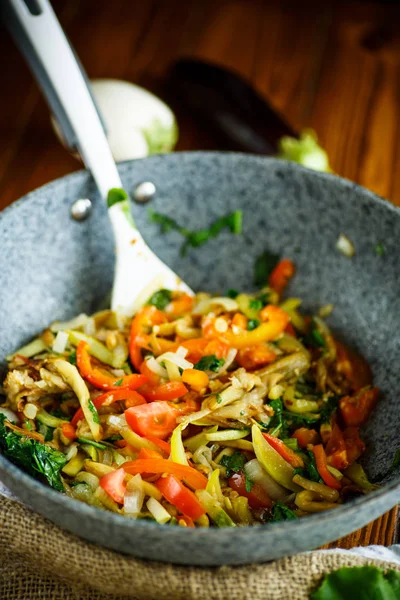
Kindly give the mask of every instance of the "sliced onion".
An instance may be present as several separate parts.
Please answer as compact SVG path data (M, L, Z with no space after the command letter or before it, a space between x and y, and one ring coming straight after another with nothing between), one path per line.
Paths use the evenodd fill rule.
M167 371L168 377L170 381L180 381L181 379L181 374L178 366L172 362L168 360L165 360L164 363Z
M96 333L96 325L95 321L93 317L89 317L83 328L85 334L93 337Z
M53 351L60 354L64 352L69 338L69 334L62 330L59 330L54 340L52 347Z
M68 461L75 457L77 455L78 451L78 444L74 443L70 445L66 454L66 460Z
M143 503L144 497L144 493L137 489L133 491L126 491L124 497L124 512L132 517L137 517L141 510Z
M108 424L113 426L117 429L120 430L125 427L127 427L127 424L126 419L124 415L110 415L108 418Z
M268 494L273 501L281 501L287 499L288 491L276 482L262 467L257 459L253 459L245 464L244 468L247 476L255 483L259 484Z
M160 363L153 357L151 357L146 360L146 364L149 369L156 374L163 378L168 378L168 373L166 369L167 368L162 367Z
M85 326L89 319L88 315L82 313L70 320L71 321L63 322L57 321L50 325L51 331L56 332L67 329L79 329Z
M168 512L162 505L162 504L152 497L150 497L146 504L147 508L154 518L158 523L163 524L170 520L172 516Z
M182 346L179 346L176 352L176 354L182 358L185 358L188 352L188 349Z
M24 416L29 419L35 419L38 412L38 408L35 404L28 402L27 402L24 407L23 412Z
M167 360L173 363L183 370L193 368L193 363L190 362L180 356L176 353L171 352L167 352L161 355L156 359L159 364L166 360Z
M83 482L87 484L91 488L93 492L98 488L99 484L99 478L95 475L91 473L85 471L81 471L76 475L75 480L79 482Z
M19 422L19 420L16 414L11 410L7 408L0 407L0 414L4 415L5 417L9 422L18 424Z
M227 312L238 311L238 305L236 301L230 298L224 297L216 297L200 300L193 310L193 314L204 315L210 312L211 306L215 305L222 306Z

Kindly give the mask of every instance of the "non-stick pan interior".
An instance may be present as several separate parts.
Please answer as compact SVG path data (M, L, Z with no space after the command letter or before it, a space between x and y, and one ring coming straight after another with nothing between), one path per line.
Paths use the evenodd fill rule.
M327 322L341 338L357 348L371 364L376 384L381 390L379 404L364 433L368 449L365 461L370 477L377 477L389 469L397 447L400 422L397 393L399 352L397 333L400 327L400 262L398 258L398 240L400 236L400 211L381 199L352 183L333 176L317 174L287 162L236 154L188 153L163 156L120 164L120 171L125 188L129 191L142 181L153 181L158 195L147 205L131 204L135 221L152 249L195 289L224 292L229 288L252 289L254 259L266 249L292 259L297 264L297 272L288 293L302 298L305 310L331 303L336 307ZM0 306L0 360L56 319L67 319L78 313L93 311L104 301L112 285L113 267L113 242L106 212L87 173L81 172L52 183L36 191L0 214ZM180 253L182 238L177 232L160 233L158 226L148 219L149 208L167 215L190 230L207 227L213 220L236 209L243 210L243 233L237 236L225 231L201 247L189 250L184 258ZM70 206L77 198L94 199L94 211L85 222L76 222L70 216ZM335 248L340 233L345 234L355 246L355 255L348 259ZM375 252L377 243L384 243L384 256ZM386 479L398 477L399 468ZM133 264L131 277L136 277Z

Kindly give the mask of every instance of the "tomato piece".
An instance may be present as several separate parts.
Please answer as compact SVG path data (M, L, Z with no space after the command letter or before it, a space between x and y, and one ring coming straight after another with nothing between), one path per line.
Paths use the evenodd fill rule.
M246 480L245 476L242 472L238 472L231 475L228 481L230 487L240 495L248 498L249 506L254 509L267 508L272 508L273 503L267 493L259 484L255 483L252 484L251 491L246 491Z
M294 276L296 269L294 263L290 260L285 258L280 261L272 271L269 277L269 286L279 293L280 296L285 289L290 279Z
M267 441L288 463L294 467L304 467L304 462L302 458L286 445L283 441L276 437L266 433L262 433L263 436Z
M316 465L317 469L321 477L326 485L335 489L340 489L341 485L339 481L330 473L327 467L327 458L323 447L320 443L312 448L315 457Z
M188 391L187 387L180 381L171 381L160 385L152 389L144 388L140 390L143 395L148 402L157 401L171 401L181 397L181 396L185 395Z
M336 370L345 377L353 389L356 390L372 385L372 372L370 367L366 360L359 354L341 342L335 340L337 354L336 359Z
M164 401L160 401L129 408L124 412L128 426L136 433L143 437L150 435L164 440L173 430L176 426L176 418L178 414L177 410Z
M347 396L340 399L339 406L341 415L346 426L350 426L359 427L367 421L376 404L379 391L377 387L365 387L353 396Z
M208 481L205 476L194 468L189 466L179 464L166 459L138 459L136 460L127 462L123 464L123 469L130 474L144 473L161 474L174 474L178 479L182 479L194 489L205 489Z
M319 441L319 435L316 430L312 429L308 429L304 427L301 427L294 432L291 437L297 439L300 448L306 448L310 444L317 444Z
M328 464L340 470L346 469L349 464L347 450L345 442L342 431L336 423L333 427L331 435L325 449L327 457Z
M103 405L109 405L113 402L117 401L124 400L130 404L130 407L146 403L146 400L136 391L122 388L124 389L116 389L102 394L92 401L96 409L98 409ZM83 411L80 407L75 413L70 423L74 426L82 419L84 418Z
M114 471L103 476L100 480L100 485L108 494L114 501L123 505L126 488L126 484L124 482L126 472L121 468Z
M206 513L205 509L202 506L193 492L186 487L173 475L169 475L161 478L155 483L156 486L168 502L174 505L180 512L194 520L199 518Z
M183 315L188 312L190 312L193 306L194 302L194 298L185 293L179 293L174 295L173 300L169 303L165 309L165 312L171 317L176 318Z
M77 439L76 429L75 428L74 424L71 423L73 422L67 422L62 424L61 429L63 435L67 438L71 440L73 440ZM83 412L82 410L82 414L83 416Z
M347 427L343 432L343 437L347 452L348 460L349 465L358 459L365 451L365 445L359 436L358 428L354 427Z
M276 359L276 353L270 348L263 344L256 344L252 346L247 348L243 348L238 351L236 358L236 360L240 366L245 368L246 370L250 370L268 364L272 362Z

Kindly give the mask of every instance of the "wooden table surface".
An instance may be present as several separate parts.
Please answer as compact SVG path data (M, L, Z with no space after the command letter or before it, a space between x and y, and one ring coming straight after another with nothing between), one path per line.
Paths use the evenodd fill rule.
M163 85L168 68L175 59L184 56L200 57L234 69L247 78L296 129L311 127L315 129L322 144L328 151L333 169L339 174L358 182L400 205L400 169L396 169L400 156L400 5L388 3L338 1L240 0L112 0L53 0L53 5L89 76L120 78L139 84L162 96ZM28 69L6 32L0 29L0 48L2 81L0 107L0 209L42 184L80 168L79 164L58 143L50 127L48 110ZM374 543L389 545L396 540L397 511L394 509L366 527L328 546L346 548ZM201 128L187 115L178 113L180 136L177 149L214 149L218 146L211 134Z

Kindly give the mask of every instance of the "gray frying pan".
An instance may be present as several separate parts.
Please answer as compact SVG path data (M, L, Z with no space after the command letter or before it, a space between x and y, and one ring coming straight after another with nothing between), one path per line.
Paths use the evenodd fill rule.
M382 485L377 491L351 501L335 510L301 519L254 528L220 529L186 529L127 519L73 500L39 483L0 455L0 479L27 505L76 535L110 548L139 557L189 565L239 564L265 561L322 545L359 528L394 506L400 499L400 469L389 470L399 442L398 377L400 310L400 265L398 259L398 240L400 236L400 211L367 190L338 177L315 173L288 162L241 154L196 152L161 156L119 164L118 169L124 188L132 191L142 181L152 181L158 191L150 206L185 223L188 228L206 227L216 217L238 208L245 212L242 236L222 235L181 258L179 234L160 235L155 225L148 222L146 206L131 203L135 221L152 249L196 290L223 291L230 287L251 288L253 261L265 249L294 258L298 271L288 292L304 299L305 309L314 309L331 302L336 306L328 322L337 335L359 350L369 362L381 392L378 406L363 432L368 450L363 463L370 478L376 478ZM112 233L104 206L89 171L82 171L53 182L27 195L0 214L0 360L4 368L4 357L56 319L65 320L81 312L92 312L107 294L112 284L114 261ZM78 198L91 198L94 209L85 221L71 219L71 207ZM357 252L350 260L334 248L340 233L348 235ZM8 5L21 4L46 8L46 3L12 0ZM384 243L385 255L380 257L373 251L378 242ZM83 152L85 160L96 178L96 170ZM42 18L27 11L27 18ZM71 131L79 142L79 131Z

